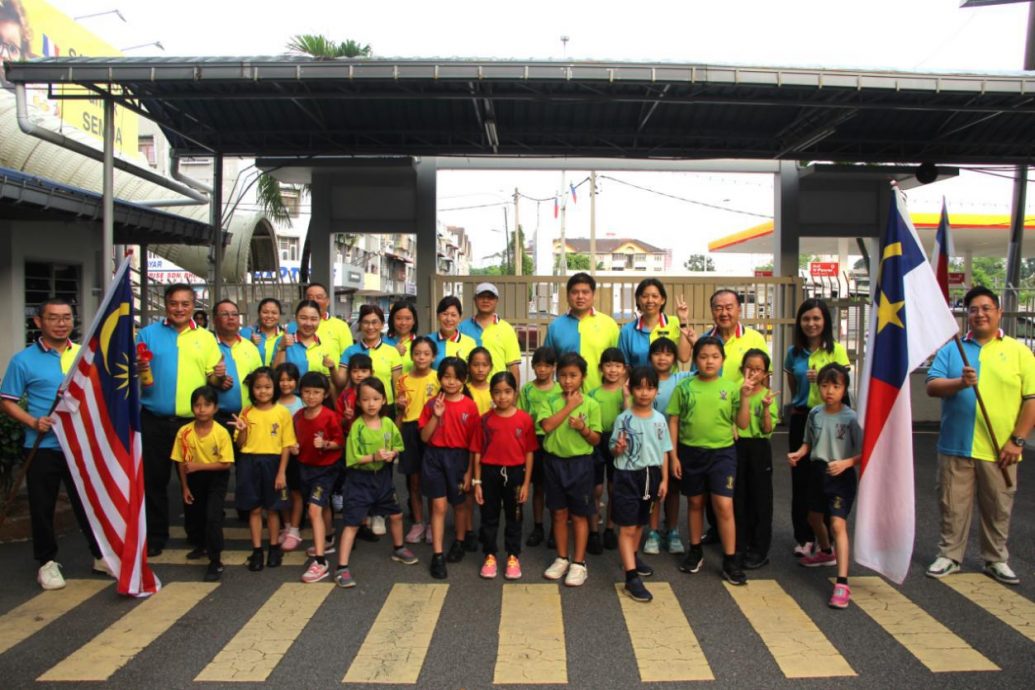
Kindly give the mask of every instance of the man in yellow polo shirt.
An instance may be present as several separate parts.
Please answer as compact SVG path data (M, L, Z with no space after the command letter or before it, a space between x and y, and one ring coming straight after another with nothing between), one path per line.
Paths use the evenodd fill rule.
M586 272L580 272L571 276L567 282L568 313L554 318L548 327L545 346L554 348L559 355L569 352L579 353L586 361L588 368L582 389L587 392L600 386L602 380L599 367L602 352L610 347L617 347L619 338L619 327L611 316L597 311L593 308L596 286L596 280Z
M459 326L460 332L473 338L478 345L486 348L490 353L492 360L492 368L490 376L502 371L510 370L520 386L520 373L521 351L516 333L511 324L499 317L496 312L499 296L498 288L492 283L484 282L476 285L474 302L477 311L472 317L461 322Z
M226 370L218 344L212 333L199 327L192 318L195 305L195 293L189 284L172 284L165 291L165 319L140 329L136 341L145 345L153 356L150 366L154 381L152 385L141 387L141 424L143 465L145 480L145 503L148 535L148 556L157 556L162 552L169 538L169 507L167 489L171 473L171 452L177 431L192 419L190 396L195 389L208 383L219 388ZM138 361L138 367L145 368L146 364Z
M710 302L714 325L705 335L718 337L722 340L725 354L721 376L739 385L743 380L741 365L745 353L750 349L757 348L769 354L768 346L764 337L757 331L740 323L741 308L737 293L729 289L718 289L711 295Z

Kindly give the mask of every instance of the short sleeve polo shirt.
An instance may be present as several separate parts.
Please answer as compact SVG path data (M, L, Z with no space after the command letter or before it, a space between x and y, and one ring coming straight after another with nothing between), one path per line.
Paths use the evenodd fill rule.
M390 418L380 418L380 428L369 428L363 418L358 418L352 425L346 445L346 465L354 469L373 472L382 469L386 463L382 461L377 461L369 463L358 463L361 457L373 454L382 449L401 452L404 448L402 437L398 428Z
M987 408L997 440L1003 444L1011 435L1023 402L1035 397L1035 356L1026 345L1000 332L998 336L981 346L969 332L962 342L968 358L978 375L978 387ZM978 411L975 390L968 387L942 400L941 425L938 448L942 454L992 461L997 459L985 422ZM950 342L939 350L929 370L927 380L942 378L957 378L962 376L963 363L955 343Z
M624 389L620 387L613 390L607 390L601 386L592 390L589 394L600 405L602 431L611 432L614 427L615 420L622 411L624 406Z
M647 467L662 465L668 452L672 450L671 438L665 416L655 409L650 417L641 417L628 410L621 413L615 421L614 433L611 437L610 448L614 448L623 433L628 450L623 454L614 457L614 464L616 469L627 471L641 470Z
M336 346L323 340L318 334L308 346L296 339L294 343L285 349L285 361L295 364L298 368L301 376L310 371L318 372L328 375L332 372L325 366L323 361L325 357L330 357L333 361L338 362L341 355L336 351Z
M317 328L316 333L320 340L328 344L333 352L332 357L337 361L345 351L354 342L349 325L344 321L325 312ZM297 323L293 321L287 326L287 332L293 335L297 332Z
M722 339L714 328L708 331L705 335L718 337L722 340L725 354L721 376L739 386L743 381L743 375L741 371L741 366L744 355L749 349L759 349L769 354L769 349L764 337L757 331L738 323L733 335L728 339Z
M431 367L437 370L443 359L447 357L458 357L466 363L471 351L477 347L474 339L458 330L450 337L446 338L438 331L427 335L435 343L438 351Z
M659 316L659 321L653 328L649 329L645 326L642 318L628 322L621 327L618 346L623 351L628 367L643 366L650 366L649 351L650 345L659 338L665 337L671 339L678 347L680 340L679 320L662 313Z
M545 345L553 348L560 354L573 352L581 355L587 361L588 369L583 388L587 391L599 386L601 382L599 367L601 355L608 347L618 347L619 329L616 322L609 316L592 309L580 319L570 312L555 318L548 327Z
M418 377L410 373L404 374L400 379L400 388L405 390L406 407L402 417L403 422L417 421L427 402L437 395L440 387L437 375L434 371L429 371L426 376Z
M796 408L811 408L822 403L818 386L808 381L807 373L810 368L817 371L829 363L837 363L847 366L851 366L846 349L840 343L834 342L832 352L828 352L824 347L812 352L793 346L788 348L784 362L784 371L791 375L796 383L796 392L791 405Z
M546 451L557 457L572 457L593 454L594 446L590 445L578 430L571 427L565 420L552 431L546 434L543 446ZM600 433L602 429L599 404L592 397L585 395L582 403L571 412L569 417L583 417L590 430ZM562 410L567 402L563 396L556 396L547 400L547 406L539 415L540 420L551 416Z
M226 366L226 373L232 380L233 384L231 388L226 390L220 389L218 399L220 410L224 412L235 413L239 412L250 404L248 389L243 383L245 378L252 372L263 365L262 358L259 351L251 341L239 336L235 342L229 344L217 338L217 341Z
M241 453L262 454L280 454L284 449L295 445L297 441L294 430L294 420L287 408L279 404L274 404L269 409L261 410L254 407L246 408L241 416L248 424L247 437L244 444L241 448Z
M531 380L522 387L517 403L518 407L528 413L533 419L535 423L535 431L537 435L543 435L540 423L541 419L540 413L546 404L548 399L562 394L562 389L558 383L552 381L552 387L545 390L539 389Z
M340 364L347 367L349 359L355 354L366 354L371 358L374 376L380 380L385 388L388 404L395 404L395 388L392 377L393 372L403 372L402 358L396 348L383 340L379 340L376 345L368 347L364 342L354 343L342 354Z
M721 377L706 381L694 376L684 380L676 387L666 410L667 416L678 416L678 440L681 445L712 449L731 447L734 442L733 433L736 411L739 406L739 386Z
M477 453L477 433L481 418L476 405L471 398L464 396L458 401L445 400L445 411L440 419L432 436L427 443L432 446L441 448L464 449ZM425 427L434 414L433 410L434 400L429 400L422 411L418 421L419 428Z
M176 462L191 462L207 464L228 463L233 463L235 458L229 432L220 424L214 423L209 433L203 437L199 436L195 428L195 422L191 422L181 427L177 434L171 453L171 459Z
M138 332L137 341L144 343L153 354L151 365L154 381L154 385L141 387L141 402L143 407L156 416L192 417L190 397L195 389L206 384L208 376L223 357L213 333L201 328L192 319L185 328L179 332L165 321L155 323L145 327Z
M479 432L478 447L481 454L480 463L484 465L490 465L511 467L525 465L527 453L538 451L538 445L531 416L519 409L506 418L492 411L482 416Z
M69 341L63 352L47 346L41 339L37 342L12 357L0 386L0 398L18 402L23 396L27 396L27 413L36 418L47 415L56 398L58 389L72 365L81 347ZM59 443L52 432L46 432L39 446L46 449L59 449ZM34 445L38 432L30 428L25 428L24 445L28 449Z
M810 410L806 425L804 443L809 445L811 460L815 462L827 462L843 460L859 455L862 449L862 434L856 412L845 405L835 414L827 413L823 405L818 405Z
M279 325L275 336L269 336L260 329L249 327L242 327L240 330L241 337L251 341L253 334L258 334L259 338L259 342L256 346L260 354L263 365L272 367L279 343L285 332Z
M772 424L770 428L774 431L779 421L779 405L777 399L773 399L767 407L763 402L768 389L763 388L750 397L750 421L747 429L739 430L739 437L744 438L771 438L773 431L766 433L764 429L765 416L769 416Z
M406 345L405 352L400 355L402 360L404 373L409 373L413 368L413 364L411 352L412 350L412 343L415 337L412 333L400 338L389 336L384 337L384 342L394 347L397 347L401 339L405 339Z
M473 317L463 320L459 325L459 331L473 339L477 346L485 347L490 353L492 360L492 368L490 375L507 370L509 366L521 363L521 353L516 332L512 325L495 314L492 320L484 329Z

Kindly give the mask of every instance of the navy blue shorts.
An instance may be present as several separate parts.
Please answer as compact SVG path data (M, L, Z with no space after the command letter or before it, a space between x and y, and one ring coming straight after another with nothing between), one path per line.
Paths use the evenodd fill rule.
M652 505L656 501L661 479L661 469L658 465L638 470L626 470L616 469L612 478L613 486L613 495L611 501L611 520L620 527L642 526L649 522Z
M594 470L594 485L599 486L603 484L605 476L611 481L614 474L614 462L609 448L609 444L612 432L603 431L600 435L600 442L596 447L593 454L595 463Z
M361 525L368 515L389 516L401 513L393 480L392 465L387 465L379 470L373 471L350 468L346 471L347 479L344 485L344 506L342 514L343 525L354 527Z
M594 497L594 459L592 455L584 455L564 458L555 456L547 452L544 459L544 469L546 489L546 507L551 511L568 510L572 515L588 517L595 514L596 508Z
M278 491L274 487L280 461L280 454L240 454L237 458L235 464L236 477L235 502L237 510L248 511L258 508L270 510L285 510L289 505L287 488Z
M403 422L400 430L404 447L397 461L399 472L405 475L420 474L425 445L420 438L420 433L417 421Z
M832 476L827 473L828 466L826 462L812 459L809 470L809 495L808 508L810 512L827 513L833 517L848 518L857 493L857 474L854 467L847 470L836 476Z
M335 483L341 471L340 463L324 466L311 466L299 463L300 490L306 503L322 507L328 507Z
M737 460L735 446L716 449L687 446L679 443L678 450L678 458L680 462L682 473L680 488L682 495L692 497L709 493L720 496L733 498L736 479Z
M545 482L544 469L544 462L545 452L543 449L543 444L545 439L545 435L537 435L537 440L538 448L533 454L532 484L539 487L543 487Z
M433 499L445 497L451 505L457 505L466 501L466 495L463 490L464 477L469 466L470 452L465 449L443 448L426 445L421 470L421 491L426 498Z
M294 491L298 492L302 490L301 478L299 469L300 465L297 456L291 455L288 460L286 471L286 478L289 491Z

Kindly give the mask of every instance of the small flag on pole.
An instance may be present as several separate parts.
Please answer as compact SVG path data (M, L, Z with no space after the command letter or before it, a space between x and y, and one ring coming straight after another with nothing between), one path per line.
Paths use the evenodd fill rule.
M859 402L859 416L864 429L855 532L855 560L900 584L905 579L912 555L915 527L912 427L909 374L958 331L956 321L939 294L936 278L928 263L907 210L903 194L896 188L893 192L888 224L881 248L874 303L872 307Z
M946 202L943 196L943 203L940 220L936 235L934 250L931 262L935 272L938 284L947 303L949 299L949 263L954 253L954 248L952 240Z
M577 203L577 197L576 188L574 184L570 184L570 187L571 195L573 203Z
M122 262L103 300L78 356L62 386L54 414L56 421L53 430L62 448L103 558L117 579L117 592L133 596L146 596L158 591L161 584L146 562L146 520L144 506L144 480L141 455L140 415L132 300L128 258Z
M553 202L554 202L553 207L553 215L555 219L559 217L559 204L558 199L555 195Z

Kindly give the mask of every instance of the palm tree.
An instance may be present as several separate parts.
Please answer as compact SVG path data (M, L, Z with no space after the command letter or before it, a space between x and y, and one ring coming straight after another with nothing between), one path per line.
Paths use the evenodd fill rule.
M349 39L340 42L336 42L322 35L300 34L290 38L286 46L287 50L294 54L314 57L318 59L354 58L363 58L372 56L371 46ZM289 221L289 213L283 201L279 180L266 173L261 173L257 181L256 190L257 203L268 217L277 221ZM302 249L300 260L300 280L307 283L309 276L310 240L307 233ZM302 194L308 194L308 185L303 185Z

